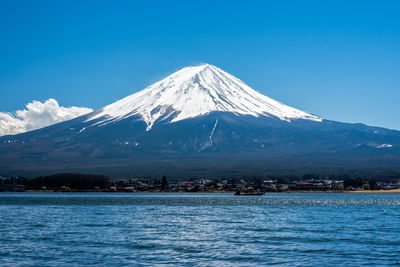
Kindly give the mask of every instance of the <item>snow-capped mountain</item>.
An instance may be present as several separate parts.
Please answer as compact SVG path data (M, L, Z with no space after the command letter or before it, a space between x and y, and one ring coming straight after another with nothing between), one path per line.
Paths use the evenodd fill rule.
M103 108L96 114L90 117L87 121L103 118L97 124L109 123L124 119L138 114L147 123L147 130L151 129L154 123L159 120L166 120L173 122L196 117L218 111L223 112L229 112L239 115L249 115L257 117L262 116L273 116L283 120L289 121L292 119L303 119L317 121L322 121L321 118L291 107L270 98L256 91L240 80L215 66L207 64L197 66L192 66L186 67L174 73L162 80L137 93L133 94Z
M196 176L210 177L243 174L316 173L314 172L335 173L348 170L366 173L387 172L400 172L400 132L366 125L342 123L328 120L288 106L259 93L237 78L212 65L205 64L184 68L145 89L91 113L38 130L17 135L0 137L0 175L39 175L60 172L87 172L129 177L166 175L171 177Z

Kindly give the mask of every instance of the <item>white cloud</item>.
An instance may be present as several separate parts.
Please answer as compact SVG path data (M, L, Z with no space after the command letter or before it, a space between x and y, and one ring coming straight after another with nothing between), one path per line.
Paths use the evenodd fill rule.
M58 102L54 99L51 98L44 102L34 101L26 105L26 109L18 110L13 113L4 112L0 112L0 136L5 135L16 134L37 129L74 118L88 113L94 110L89 108L79 107L71 106L73 107L65 107L59 106Z

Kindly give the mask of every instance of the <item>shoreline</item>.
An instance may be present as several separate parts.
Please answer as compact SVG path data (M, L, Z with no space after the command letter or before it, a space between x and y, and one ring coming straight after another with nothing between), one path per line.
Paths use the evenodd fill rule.
M382 190L368 190L352 191L347 191L350 193L400 193L400 188L398 189Z
M163 193L167 194L172 193L181 193L186 194L184 193L197 194L211 194L215 193L222 194L233 194L237 191L215 191L193 192L187 192L179 191L175 192L149 191L137 191L133 192L119 191L103 191L91 190L83 191L85 190L68 191L44 190L28 190L24 191L1 191L0 194L3 193L124 193L128 194L133 193ZM337 190L333 191L313 191L295 190L291 190L279 192L265 192L264 195L270 194L285 193L289 194L298 193L316 194L329 193L355 193L359 194L368 193L400 193L400 187L399 189L383 190L366 190L344 191L346 190L341 191Z

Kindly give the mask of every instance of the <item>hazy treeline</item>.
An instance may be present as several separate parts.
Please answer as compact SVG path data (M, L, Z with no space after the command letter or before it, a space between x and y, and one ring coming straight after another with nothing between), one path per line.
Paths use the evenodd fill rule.
M4 180L3 183L9 183L25 185L25 186L36 189L40 189L44 187L51 188L56 188L67 187L71 189L92 189L97 187L100 188L106 188L110 181L109 177L102 175L85 174L69 173L65 173L61 174L56 174L48 176L42 176L31 179L21 177L15 178L10 179L10 181Z

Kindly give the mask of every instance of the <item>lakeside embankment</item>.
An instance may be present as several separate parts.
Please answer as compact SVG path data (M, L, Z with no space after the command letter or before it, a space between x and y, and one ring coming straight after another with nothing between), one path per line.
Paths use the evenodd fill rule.
M400 189L392 189L390 190L366 190L350 191L346 191L349 193L400 193Z
M176 191L118 191L96 190L71 190L67 191L55 190L26 190L24 191L0 191L0 194L7 192L22 193L26 192L31 193L58 193L56 192L65 193L124 193L131 193L152 194L156 193L171 194L181 193L183 194L187 193L196 194L233 194L237 191L200 191L196 192ZM338 191L340 190L334 191L309 191L303 190L295 191L297 190L292 190L277 192L262 192L265 194L280 194L284 193L289 194L296 194L300 193L309 194L321 194L330 193L334 194L343 193L387 193L400 193L400 189L393 189L389 190L354 190L350 191L348 190Z

